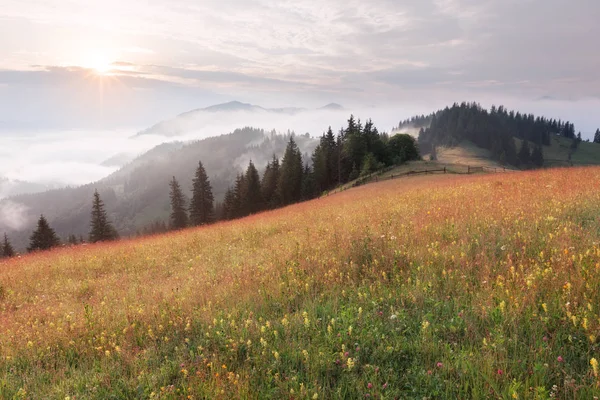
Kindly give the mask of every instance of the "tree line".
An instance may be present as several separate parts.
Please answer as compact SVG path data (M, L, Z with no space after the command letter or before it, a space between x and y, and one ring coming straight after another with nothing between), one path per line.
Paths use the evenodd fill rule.
M313 153L308 157L304 157L292 135L289 140L281 160L274 155L267 165L261 177L254 163L250 161L244 172L239 173L234 182L226 191L223 201L215 205L210 182L201 161L198 165L193 183L192 195L189 208L181 187L175 176L169 183L171 210L169 221L170 229L182 229L186 227L203 225L220 220L230 220L312 199L335 187L388 166L420 158L416 142L410 135L401 134L390 137L385 133L380 133L370 119L363 124L351 115L346 126L335 135L330 127L321 137Z
M215 203L212 187L203 163L199 161L192 183L192 195L188 202L180 184L174 176L169 183L169 194L171 210L168 224L158 219L142 231L145 235L209 224L219 220L229 220L315 198L324 192L385 167L420 158L415 139L409 135L398 134L391 137L386 133L380 133L370 119L363 123L351 115L345 126L335 135L330 127L321 137L312 155L303 155L295 140L295 135L290 135L281 161L274 155L267 165L261 177L254 163L250 161L245 171L239 174L226 192L222 202ZM119 235L109 220L97 189L93 197L89 237L86 241L93 243L118 239ZM50 249L61 245L60 239L45 217L41 215L27 247L28 252ZM15 252L6 235L0 248L1 253L6 257L14 256ZM69 235L67 243L74 245L86 242L85 238Z
M477 103L467 103L463 102L441 110L426 117L430 125L421 129L418 141L420 150L424 153L431 153L432 157L436 157L435 146L455 146L461 141L467 139L482 148L490 150L492 157L501 163L523 168L540 167L544 165L542 146L547 146L551 144L551 135L558 135L572 140L573 150L582 141L580 131L576 136L574 124L568 121L556 120L508 110L502 106L492 106L490 110L483 108ZM517 148L514 138L520 139L521 147ZM423 119L419 116L418 121L423 125Z
M116 240L120 237L112 224L109 220L103 203L97 190L95 190L93 197L89 236L88 242L93 243ZM38 220L36 228L30 237L30 243L26 251L32 252L52 249L61 245L61 241L53 228L52 229L43 213ZM1 246L1 253L2 257L13 257L16 253L5 233L3 242ZM72 245L86 242L82 237L78 238L74 235L69 235L67 242Z

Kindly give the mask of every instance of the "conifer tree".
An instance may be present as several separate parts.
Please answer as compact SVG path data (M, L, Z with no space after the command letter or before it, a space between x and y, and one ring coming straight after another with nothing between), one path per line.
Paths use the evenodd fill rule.
M250 161L245 175L245 191L242 199L244 212L247 215L256 213L264 209L264 203L261 188L260 178L257 170L252 161Z
M27 247L28 252L31 252L39 250L45 250L50 249L59 245L60 241L54 230L50 227L45 217L41 215L37 225L37 229L33 233L30 238L30 244L28 248Z
M280 164L278 159L274 154L272 161L268 163L262 178L261 185L262 194L267 208L272 209L278 207L280 203L277 190L280 172Z
M233 210L233 218L240 218L246 216L246 211L244 208L244 198L246 191L246 181L244 173L239 173L236 179L233 190L234 195Z
M94 243L104 241L109 241L118 239L118 233L109 221L103 203L97 190L95 190L94 195L91 216L91 228L89 236L89 242Z
M331 189L339 183L338 165L337 154L338 152L336 139L330 126L325 136L324 143L323 143L325 150L325 157L327 161L327 165L328 175L327 185L326 189Z
M229 187L226 192L223 203L222 208L222 219L226 220L230 220L235 218L235 206L236 202L234 189L231 187Z
M302 157L299 149L292 136L289 141L285 151L281 166L281 171L278 183L278 194L281 201L282 205L288 205L297 202L301 199L303 170Z
M173 175L173 177L169 185L170 187L170 202L171 206L170 223L170 229L178 230L186 228L188 224L188 217L187 212L185 206L185 199L183 194L179 183Z
M193 181L192 198L190 205L190 223L194 226L198 226L207 224L213 221L214 215L214 200L211 185L202 163L200 161Z
M593 142L596 143L600 144L600 129L597 129L595 133L594 139Z
M531 157L531 161L534 165L538 167L542 167L544 165L544 161L543 152L541 146L535 146L532 152Z
M2 246L2 257L7 258L14 257L15 253L14 249L9 241L6 232L4 235L4 240Z
M518 154L518 158L521 165L522 166L526 167L530 164L531 160L531 153L528 140L524 140L522 144L521 148Z

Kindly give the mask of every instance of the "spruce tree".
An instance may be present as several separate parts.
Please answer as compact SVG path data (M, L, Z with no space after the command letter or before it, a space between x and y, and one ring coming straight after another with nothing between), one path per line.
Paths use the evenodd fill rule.
M253 214L263 210L264 208L264 203L261 191L261 184L258 172L252 161L250 161L245 175L245 189L242 201L244 205L243 208L246 214Z
M198 226L207 224L213 221L214 215L214 199L211 185L205 170L201 161L200 160L193 182L192 193L192 197L190 205L190 216L189 216L191 225Z
M531 153L528 140L524 140L522 144L521 148L518 154L518 158L521 165L522 166L526 167L530 164L531 160Z
M223 202L222 209L222 219L226 220L230 220L235 218L236 211L235 206L236 202L234 189L231 187L229 187L226 192Z
M170 223L170 228L176 230L183 229L187 227L188 223L188 217L187 212L185 206L185 199L181 189L180 185L174 176L169 184L170 188L170 202L171 206Z
M109 241L118 239L118 233L109 221L103 203L97 190L94 191L91 217L91 228L89 236L89 242L94 243L104 241Z
M263 198L268 208L273 209L279 206L280 203L278 195L277 189L280 173L280 166L278 158L273 154L273 159L267 166L263 175L263 178L261 182L261 187Z
M281 166L281 173L279 178L277 191L282 204L283 205L288 205L300 201L302 192L302 181L303 171L302 156L299 149L292 136L286 148Z
M30 244L28 248L27 247L28 252L31 252L39 250L45 250L50 249L59 245L60 241L54 230L50 227L45 217L41 215L37 225L37 229L33 233L30 238Z
M594 139L593 142L596 143L600 144L600 129L597 129L595 133Z
M544 164L543 152L541 146L535 146L532 152L531 157L531 162L537 167L542 167Z
M233 218L239 218L243 217L247 215L245 209L244 198L246 191L246 181L244 173L239 173L236 179L233 190L234 195L233 210Z
M14 249L9 241L7 236L5 232L4 236L4 240L2 246L2 257L7 258L14 257L15 253Z

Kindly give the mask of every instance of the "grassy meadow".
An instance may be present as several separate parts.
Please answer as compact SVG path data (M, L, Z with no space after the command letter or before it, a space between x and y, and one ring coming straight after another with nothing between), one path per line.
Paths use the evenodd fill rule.
M492 398L513 399L592 399L600 395L600 168L592 167L470 176L443 175L407 178L367 185L309 202L235 221L171 234L111 244L83 246L26 256L0 263L0 399L327 399L331 398L416 399Z

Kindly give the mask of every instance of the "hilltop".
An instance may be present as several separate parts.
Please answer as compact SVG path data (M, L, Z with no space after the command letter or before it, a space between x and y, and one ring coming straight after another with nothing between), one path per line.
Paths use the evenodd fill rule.
M591 398L600 395L598 362L600 259L600 168L574 168L473 176L440 175L382 182L231 222L154 237L33 254L0 263L0 397L55 398L366 398Z

